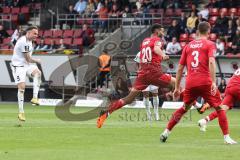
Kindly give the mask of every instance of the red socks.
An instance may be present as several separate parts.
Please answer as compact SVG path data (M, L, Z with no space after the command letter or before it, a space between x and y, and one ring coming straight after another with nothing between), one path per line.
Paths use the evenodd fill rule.
M229 134L228 124L227 115L226 117L226 112L224 110L220 110L215 112L217 112L217 113L219 124L222 131L223 135L225 135Z
M215 111L213 112L206 117L205 120L207 121L211 121L216 118L218 117L218 115L217 111Z
M122 108L125 104L123 100L121 99L118 100L112 103L111 104L108 109L108 111L110 114L116 110Z
M174 112L169 122L168 123L167 128L170 132L174 126L178 123L183 115L187 112L184 108L185 107L182 107L180 108Z
M211 121L216 118L218 117L219 124L222 131L223 135L229 134L228 124L227 115L226 117L226 112L223 110L218 110L220 111L215 111L208 115L205 119L207 121Z

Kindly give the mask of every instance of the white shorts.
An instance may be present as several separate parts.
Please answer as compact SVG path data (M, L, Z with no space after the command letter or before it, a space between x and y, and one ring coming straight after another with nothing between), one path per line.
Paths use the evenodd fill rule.
M29 65L19 66L14 66L10 67L12 68L12 73L16 84L23 82L25 82L26 78L26 76L31 77L33 76L31 75L34 70L39 68L36 65L32 64Z
M158 93L158 87L153 85L150 85L145 89L142 91L145 92L147 91L153 93Z

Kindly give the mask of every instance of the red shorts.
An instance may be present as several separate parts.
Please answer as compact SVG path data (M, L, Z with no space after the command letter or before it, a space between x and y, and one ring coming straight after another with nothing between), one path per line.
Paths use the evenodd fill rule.
M222 102L222 105L227 105L230 109L232 108L234 103L239 100L240 100L240 87L238 86L234 87L232 87L226 88L225 92L225 96Z
M149 86L150 85L154 85L160 87L166 87L170 84L171 80L171 75L167 74L164 74L159 66L160 65L148 64L143 65L145 66L141 66L141 68L138 72L138 75L136 79L134 84L134 88L138 90L143 90Z
M211 94L211 85L202 85L204 86L199 86L190 88L186 88L183 94L184 94L183 99L184 103L188 105L192 104L198 97L202 97L209 105L213 107L217 107L220 106L221 102L221 98L220 93L217 89L217 93L214 95Z

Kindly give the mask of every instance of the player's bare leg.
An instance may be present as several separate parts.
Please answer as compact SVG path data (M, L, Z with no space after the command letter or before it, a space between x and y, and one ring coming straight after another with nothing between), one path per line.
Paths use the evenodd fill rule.
M25 82L20 82L22 83L18 83L18 95L17 93L18 100L18 109L19 107L18 119L21 121L25 121L26 119L24 113L24 106L23 108L24 102L24 98L25 86Z
M176 81L176 78L172 77L171 76L171 80L168 86L170 88L172 89L170 90L174 90Z
M155 117L155 120L158 121L159 119L159 110L158 112L159 105L158 90L154 91L156 92L152 92L153 100L153 105Z
M146 109L147 117L147 118L150 122L152 120L151 115L150 105L149 98L149 91L143 91L143 102Z
M164 131L160 136L160 141L162 142L166 142L167 139L170 134L170 133L173 128L180 120L185 113L191 108L192 104L188 105L184 104L181 108L177 109L173 114L167 125L166 129Z
M41 71L39 69L35 69L32 73L33 81L33 97L31 101L32 104L35 105L39 105L38 95L40 87L41 81Z
M128 96L125 97L116 101L110 103L110 104L107 110L105 111L101 111L100 114L99 118L97 120L97 128L101 128L104 122L111 113L121 108L125 105L129 104L133 102L136 96L137 96L142 92L139 90L137 90L133 88L132 89L128 95Z

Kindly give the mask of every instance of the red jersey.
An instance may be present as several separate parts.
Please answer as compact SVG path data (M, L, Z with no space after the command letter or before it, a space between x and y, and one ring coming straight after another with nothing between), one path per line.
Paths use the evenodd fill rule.
M231 87L235 87L240 85L240 68L236 70L234 74L230 79L228 83L227 88Z
M204 39L201 39L192 41L183 49L179 64L183 65L187 67L186 87L186 88L190 88L203 85L211 85L212 81L210 76L209 65L209 57L214 57L214 53L216 52L216 47L214 42Z
M141 50L140 57L140 64L149 63L153 63L157 64L161 65L160 64L162 60L162 56L159 55L154 52L154 47L155 45L159 45L162 49L164 47L163 42L159 37L155 36L153 37L145 38L142 43L140 47L140 52Z

